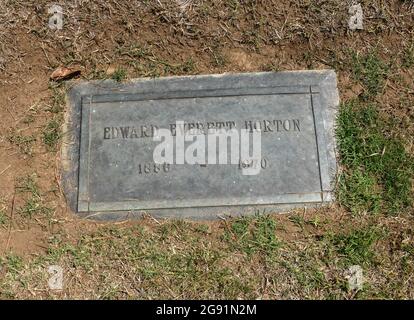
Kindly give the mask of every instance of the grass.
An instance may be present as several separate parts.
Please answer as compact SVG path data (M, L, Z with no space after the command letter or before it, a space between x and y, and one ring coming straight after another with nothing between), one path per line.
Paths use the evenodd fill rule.
M111 78L116 81L118 82L122 82L123 81L127 78L127 74L126 70L125 70L121 68L117 68L113 74L112 74Z
M381 191L377 181L373 175L364 173L359 169L355 169L354 171L348 172L344 172L340 178L338 196L342 203L353 213L369 212L378 213L381 208Z
M5 226L8 220L8 217L4 209L2 207L0 210L0 226Z
M33 145L37 140L34 135L22 135L14 131L14 132L9 135L8 139L10 143L16 145L19 149L21 153L28 156L32 156L33 154L33 149L32 151Z
M19 193L23 193L27 195L26 199L23 205L18 209L18 213L24 218L32 219L35 216L50 216L53 210L45 205L44 204L40 190L36 182L36 175L28 175L21 179L18 184L17 189Z
M389 66L380 59L376 51L372 51L365 55L360 55L354 52L351 52L352 67L352 72L355 79L361 83L364 87L364 91L363 98L368 99L374 97L379 94L383 87L385 79L386 79L389 71Z
M211 55L212 65L215 67L219 67L217 68L223 67L226 65L227 61L226 57L223 55L222 50L221 50L217 47L215 47L211 49Z
M410 44L412 45L408 46L404 49L402 61L402 66L406 68L410 68L414 66L414 44Z
M244 217L237 219L233 222L231 224L223 238L230 242L230 246L234 246L236 249L240 249L249 255L259 252L265 253L265 254L270 256L278 249L280 244L276 236L276 225L274 220L268 215L260 215L256 218Z
M313 299L316 290L332 292L337 297L336 295L341 296L344 292L342 285L329 280L328 276L323 270L327 268L316 252L316 250L323 252L324 248L318 245L307 246L307 251L300 250L294 245L289 245L285 251L281 255L278 260L278 264L281 269L279 272L280 276L275 275L275 279L276 283L280 281L279 277L288 282L291 287L300 288L301 292L299 296L303 297L305 299ZM290 290L286 288L285 290Z
M412 156L405 150L403 142L396 136L389 133L392 132L389 122L381 118L374 104L365 105L355 100L344 103L341 107L338 122L337 135L340 155L342 163L345 167L339 183L338 194L340 202L353 212L378 212L382 209L393 214L412 206L412 181L414 169L414 161Z
M304 215L297 213L293 213L289 216L289 220L296 225L302 230L304 230L306 225L313 226L314 228L318 228L325 224L325 223L318 214L308 219L305 218Z
M16 276L24 267L24 263L23 258L19 256L14 254L9 254L4 257L5 258L0 258L0 265L5 268L7 268L7 272L14 276Z
M58 114L64 110L65 100L65 91L60 88L59 86L55 87L51 86L50 89L52 91L51 100L51 104L47 106L46 110L54 114Z
M116 52L119 57L128 60L128 65L133 68L135 72L138 72L138 76L145 77L155 77L173 75L177 75L194 74L197 70L196 64L192 57L183 60L179 63L170 63L167 59L159 57L158 55L154 53L154 48L149 45L135 44L118 48ZM112 78L118 81L119 76L114 73ZM217 61L220 62L220 56L217 56ZM124 74L121 71L121 76Z
M271 72L277 72L281 71L279 63L276 61L271 61L263 66L264 70L264 71Z
M60 85L55 86L51 86L50 89L52 93L51 98L50 104L47 106L46 111L50 112L52 116L48 121L44 127L42 131L42 140L46 147L47 151L56 151L60 140L62 136L61 127L60 129L63 119L62 112L64 111L65 99L65 91Z
M8 216L6 212L7 208L6 203L1 197L0 200L0 227L5 226L8 221Z
M163 221L159 224L148 225L148 221L132 225L102 225L98 230L83 232L76 238L64 236L50 239L47 251L29 259L13 254L2 257L3 276L0 280L0 297L18 297L27 293L28 285L37 297L50 298L59 297L47 287L47 268L51 265L60 265L64 271L64 291L70 289L71 294L79 298L95 297L99 299L152 298L177 299L214 299L230 298L234 299L281 298L337 299L350 298L345 273L351 265L362 265L367 283L356 298L391 297L396 294L390 284L394 285L401 275L410 274L414 260L412 243L405 243L399 250L392 252L378 245L380 241L399 235L393 230L384 232L375 219L368 220L363 227L354 226L356 219L347 220L340 227L346 231L333 232L326 229L321 237L303 237L303 231L297 233L298 238L293 241L279 238L287 232L277 230L275 216L259 215L255 217L234 219L221 223L221 227L217 228L205 223L191 223L180 220ZM408 283L398 285L403 296L412 283L404 276ZM396 268L386 274L378 273L377 268ZM403 231L409 233L411 229Z
M61 137L61 132L60 125L61 121L55 118L52 118L47 124L45 128L42 133L43 135L43 141L49 151L55 151L57 148L58 142L60 141Z
M375 252L373 247L378 240L381 239L383 233L375 227L366 227L368 228L354 229L348 233L331 235L330 239L331 243L339 255L343 257L344 261L347 265L361 265L366 266L375 263Z
M40 192L35 180L36 178L36 174L31 174L33 175L28 175L24 177L19 179L17 187L17 190L24 193L29 193L33 195L33 196L40 197Z
M19 210L19 212L24 218L28 218L30 219L34 217L36 215L40 215L44 216L46 215L50 215L52 211L51 209L43 205L41 199L36 197L30 197L26 202Z
M114 279L121 276L124 272L132 272L137 275L130 284L137 290L145 284L146 294L153 296L157 287L169 288L171 294L188 296L200 290L211 290L217 294L227 294L232 295L244 286L233 275L230 269L226 267L221 267L216 263L224 258L223 254L216 249L206 247L206 241L196 240L192 236L187 239L186 235L193 235L193 231L183 231L181 222L175 221L163 227L158 228L158 232L147 231L139 227L128 228L120 230L113 227L105 228L95 234L83 237L74 245L60 244L49 251L48 255L52 257L52 262L66 265L93 274L97 272L108 276L100 280L103 287L99 294L101 298L118 297L123 295L124 282L117 291ZM173 247L177 237L182 237L182 246ZM116 264L119 268L118 272L113 272L112 268ZM169 230L169 234L165 235L165 230Z

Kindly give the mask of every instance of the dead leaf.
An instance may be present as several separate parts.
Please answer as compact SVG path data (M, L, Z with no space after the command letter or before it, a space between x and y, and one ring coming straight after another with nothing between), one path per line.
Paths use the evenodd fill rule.
M109 66L107 70L106 69L106 74L110 76L111 76L116 72L116 68L113 66Z
M50 79L56 81L67 80L74 77L78 76L81 74L81 70L78 68L73 67L71 68L63 67L59 67L51 74Z

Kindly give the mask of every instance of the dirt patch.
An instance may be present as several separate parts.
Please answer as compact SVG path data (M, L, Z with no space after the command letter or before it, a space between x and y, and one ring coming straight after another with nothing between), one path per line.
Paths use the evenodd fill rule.
M43 230L39 229L32 228L29 230L12 230L8 233L4 232L0 233L0 251L4 253L10 251L18 253L24 256L32 256L40 253L44 253L47 248L47 240L46 238L47 234L45 234Z
M258 70L260 67L260 59L257 59L258 54L251 54L247 53L242 50L238 49L234 49L236 50L231 50L228 54L228 59L231 64L237 66L237 70L238 69L245 72Z

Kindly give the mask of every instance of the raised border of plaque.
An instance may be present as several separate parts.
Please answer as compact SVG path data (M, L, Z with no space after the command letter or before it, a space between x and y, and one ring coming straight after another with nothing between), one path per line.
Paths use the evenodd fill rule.
M158 217L166 217L201 219L212 219L222 216L247 215L248 214L282 212L298 207L317 206L333 202L337 168L336 144L334 130L336 114L339 103L336 75L333 70L313 70L311 71L298 71L211 75L137 79L122 83L109 80L69 83L67 98L67 110L65 117L64 136L61 153L61 172L62 184L68 204L71 210L80 216L100 220L121 220L141 217L145 213ZM219 97L258 94L309 94L312 102L312 109L315 127L321 188L320 192L310 195L302 194L290 195L285 199L279 196L267 203L250 203L223 205L205 205L200 202L190 206L181 207L177 205L151 209L114 210L111 205L100 207L104 210L90 210L88 199L87 177L88 173L88 146L85 142L88 138L88 121L81 121L90 111L87 105L92 103L171 99L203 97Z

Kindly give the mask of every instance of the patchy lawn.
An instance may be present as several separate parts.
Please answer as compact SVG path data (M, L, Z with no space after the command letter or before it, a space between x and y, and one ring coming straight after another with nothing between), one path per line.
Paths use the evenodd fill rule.
M172 1L96 1L59 1L65 13L63 29L55 31L48 27L50 2L43 0L6 0L0 2L0 298L79 298L200 299L220 298L283 299L301 298L310 299L414 299L414 222L413 218L414 124L414 10L411 1L361 1L364 12L364 30L348 31L348 6L346 1L283 0L243 1L194 1L184 9ZM341 100L337 131L340 168L337 186L337 203L325 208L292 211L282 215L260 212L254 217L202 222L159 220L146 216L140 220L117 223L102 223L81 220L68 210L60 185L59 169L65 107L65 83L49 81L50 74L59 66L76 67L81 70L83 79L112 79L124 82L131 78L197 74L314 69L336 69ZM354 264L363 269L364 281L362 289L355 291L348 286L347 271ZM50 290L48 268L54 264L63 269L63 291Z

